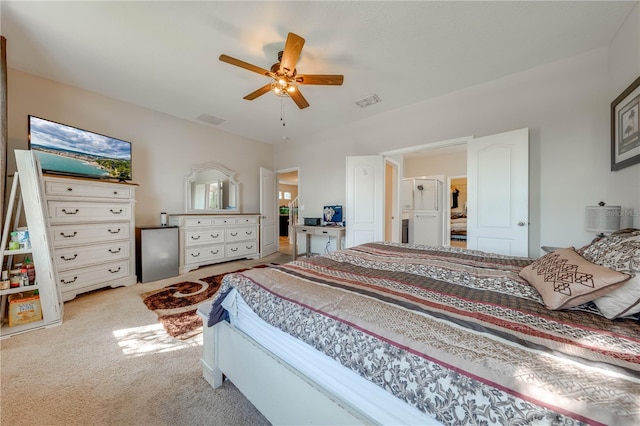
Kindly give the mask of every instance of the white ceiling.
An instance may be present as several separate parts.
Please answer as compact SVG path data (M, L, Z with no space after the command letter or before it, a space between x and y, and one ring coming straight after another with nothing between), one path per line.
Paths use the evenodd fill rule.
M285 138L293 139L342 125L437 96L607 45L638 1L476 1L468 2L450 1L376 2L310 1L305 2L183 1L40 2L1 0L1 32L7 39L7 58L9 67L189 120L205 114L226 120L216 128L256 140L275 144ZM293 32L307 39L297 66L299 74L344 74L344 86L302 86L302 92L311 106L300 111L290 99L284 99L286 127L281 124L281 99L269 93L251 102L242 97L269 82L267 77L218 61L223 53L267 69L277 61L277 51L282 50L288 32ZM355 101L376 93L383 101L362 110Z

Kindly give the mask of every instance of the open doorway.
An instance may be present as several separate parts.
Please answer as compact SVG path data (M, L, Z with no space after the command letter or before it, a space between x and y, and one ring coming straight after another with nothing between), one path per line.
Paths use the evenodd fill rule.
M398 179L398 164L390 159L385 159L385 208L384 241L391 242L400 240L399 229L400 217L398 204L398 188L399 184Z
M450 245L454 247L467 248L467 177L466 176L448 176L448 185L450 197L450 215L449 228L448 232Z
M403 181L430 178L440 183L437 197L440 205L436 210L439 218L437 222L437 230L435 225L428 227L417 227L417 216L422 217L422 221L427 220L423 218L436 213L432 211L426 212L414 207L408 211L403 200L403 217L409 220L407 232L409 236L408 242L414 242L418 241L422 244L433 245L450 245L458 247L466 247L466 200L467 146L466 142L441 146L422 146L418 151L403 153ZM421 235L420 239L416 233L427 233L430 235ZM453 231L460 227L460 232ZM465 219L463 224L462 217L463 213ZM437 233L439 238L432 235Z
M296 168L277 172L278 191L277 192L277 202L279 217L278 225L279 239L279 252L292 255L292 226L298 223L299 187L299 170Z

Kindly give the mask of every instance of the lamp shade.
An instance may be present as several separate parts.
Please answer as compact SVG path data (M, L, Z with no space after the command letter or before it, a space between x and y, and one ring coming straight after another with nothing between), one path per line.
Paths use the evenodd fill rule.
M620 229L621 211L621 206L586 206L586 229L587 231L599 233L614 232Z

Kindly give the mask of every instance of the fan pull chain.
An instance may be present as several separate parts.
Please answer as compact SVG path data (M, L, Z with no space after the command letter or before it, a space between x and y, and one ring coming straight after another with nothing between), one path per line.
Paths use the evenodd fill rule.
M285 126L286 126L285 112L284 98L281 98L281 117L282 125Z

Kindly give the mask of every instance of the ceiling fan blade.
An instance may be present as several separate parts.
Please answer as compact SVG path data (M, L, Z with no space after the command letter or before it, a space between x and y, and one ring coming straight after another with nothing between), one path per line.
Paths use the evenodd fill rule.
M253 100L262 95L270 91L271 89L271 83L268 84L247 95L242 99L249 100Z
M300 109L305 109L303 108L309 107L309 104L302 94L299 90L295 90L295 91L289 94L289 95L297 105Z
M317 85L342 85L344 79L343 75L296 75L295 80L298 84Z
M248 70L260 74L271 77L273 77L273 73L270 71L263 68L259 67L229 56L224 54L219 56L219 60Z
M299 59L301 52L305 42L305 39L293 33L289 33L286 42L280 63L280 72L291 75L293 72Z

